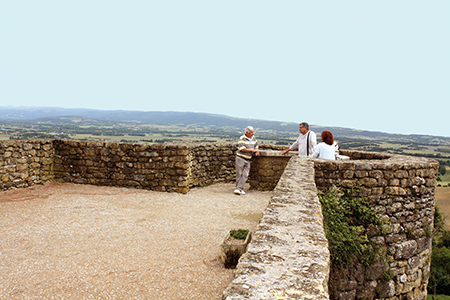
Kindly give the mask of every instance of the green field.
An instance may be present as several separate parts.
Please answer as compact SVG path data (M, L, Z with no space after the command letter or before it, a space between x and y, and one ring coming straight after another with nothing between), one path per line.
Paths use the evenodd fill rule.
M181 126L175 125L145 124L138 121L118 122L70 117L60 117L43 121L27 122L0 122L0 140L15 139L31 139L54 138L94 141L126 142L131 143L140 142L154 144L169 142L236 142L243 133L243 129L228 126L200 125L202 124ZM364 136L348 130L340 135L335 133L335 138L342 150L361 150L421 156L437 159L443 164L450 166L450 139L439 139L428 136L422 137L403 135L370 135ZM259 129L255 132L255 136L261 144L282 145L287 147L295 141L299 134L297 130L291 131L279 131L271 129ZM450 174L443 179L445 184L450 184ZM320 143L320 128L316 131Z
M443 187L450 186L450 167L448 166L446 166L446 174L440 176L441 180L442 181L438 181L437 184L438 187L441 186Z
M444 295L437 295L435 299L436 300L450 300L450 296ZM432 295L428 295L427 298L427 300L433 300L433 296Z

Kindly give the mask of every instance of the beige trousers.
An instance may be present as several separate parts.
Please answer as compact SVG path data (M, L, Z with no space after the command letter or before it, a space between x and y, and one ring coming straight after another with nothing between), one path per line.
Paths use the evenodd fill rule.
M248 178L250 170L250 161L238 156L237 155L235 160L236 180L236 189L243 190L245 184Z

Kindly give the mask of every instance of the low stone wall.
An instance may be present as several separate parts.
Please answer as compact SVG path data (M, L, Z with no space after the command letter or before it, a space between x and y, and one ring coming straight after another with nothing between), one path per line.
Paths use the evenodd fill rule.
M126 143L76 141L66 140L56 140L55 145L55 178L68 182L84 184L130 187L148 189L159 191L187 193L191 187L208 185L217 182L234 180L234 144L198 143L193 144L175 143L168 143L151 145L138 143L134 144Z
M188 161L190 165L188 181L187 187L204 186L219 182L230 182L235 180L235 161L236 143L230 143L220 144L218 143L193 143L189 145L190 152Z
M223 300L254 299L328 299L328 289L329 259L328 244L324 234L321 207L314 182L314 166L311 160L293 156L289 162L275 189L270 203L263 215L246 253L241 257L235 273L235 277L223 294Z
M249 176L248 181L252 189L264 191L269 191L274 190L285 169L290 157L298 155L298 152L289 152L283 156L279 150L260 150L260 156L254 156L251 161L251 167Z
M53 140L9 140L0 142L0 189L4 190L12 188L22 188L37 184L42 184L53 179L53 163L54 153Z

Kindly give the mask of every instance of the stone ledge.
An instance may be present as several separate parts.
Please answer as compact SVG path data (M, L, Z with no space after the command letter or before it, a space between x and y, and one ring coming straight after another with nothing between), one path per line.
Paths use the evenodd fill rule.
M242 256L235 272L235 277L223 294L223 300L254 299L329 299L328 292L328 277L330 265L328 245L323 228L323 218L320 212L321 208L314 181L314 166L312 161L298 156L293 156L274 191L270 204L265 211L254 236L253 241L249 245L247 253Z

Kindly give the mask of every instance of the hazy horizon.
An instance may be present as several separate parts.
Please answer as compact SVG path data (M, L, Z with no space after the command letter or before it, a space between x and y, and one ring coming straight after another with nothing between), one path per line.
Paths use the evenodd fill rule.
M108 112L116 112L116 111L144 113L148 112L151 113L155 112L170 113L186 113L203 114L220 116L239 119L249 119L230 116L225 114L205 113L201 112L183 111L153 111L131 110L119 110L97 109L92 109L79 107L79 108L48 107L38 106L15 106L9 105L7 106L0 106L0 111L2 108L13 109L40 109L73 110L90 110ZM325 126L321 124L315 124L309 123L313 130L315 130L314 127L318 127L325 128L327 127L332 128L340 128L344 129L361 131L374 132L393 134L408 135L426 135L436 137L450 138L450 136L443 136L424 134L413 133L409 134L395 133L390 133L383 131L377 130L359 129L351 127L335 126ZM250 120L274 122L280 122L276 121L261 119L250 119L248 125L253 125ZM281 122L279 123L294 124L298 124L298 122ZM71 116L67 114L66 116ZM1 114L0 119L1 121Z

